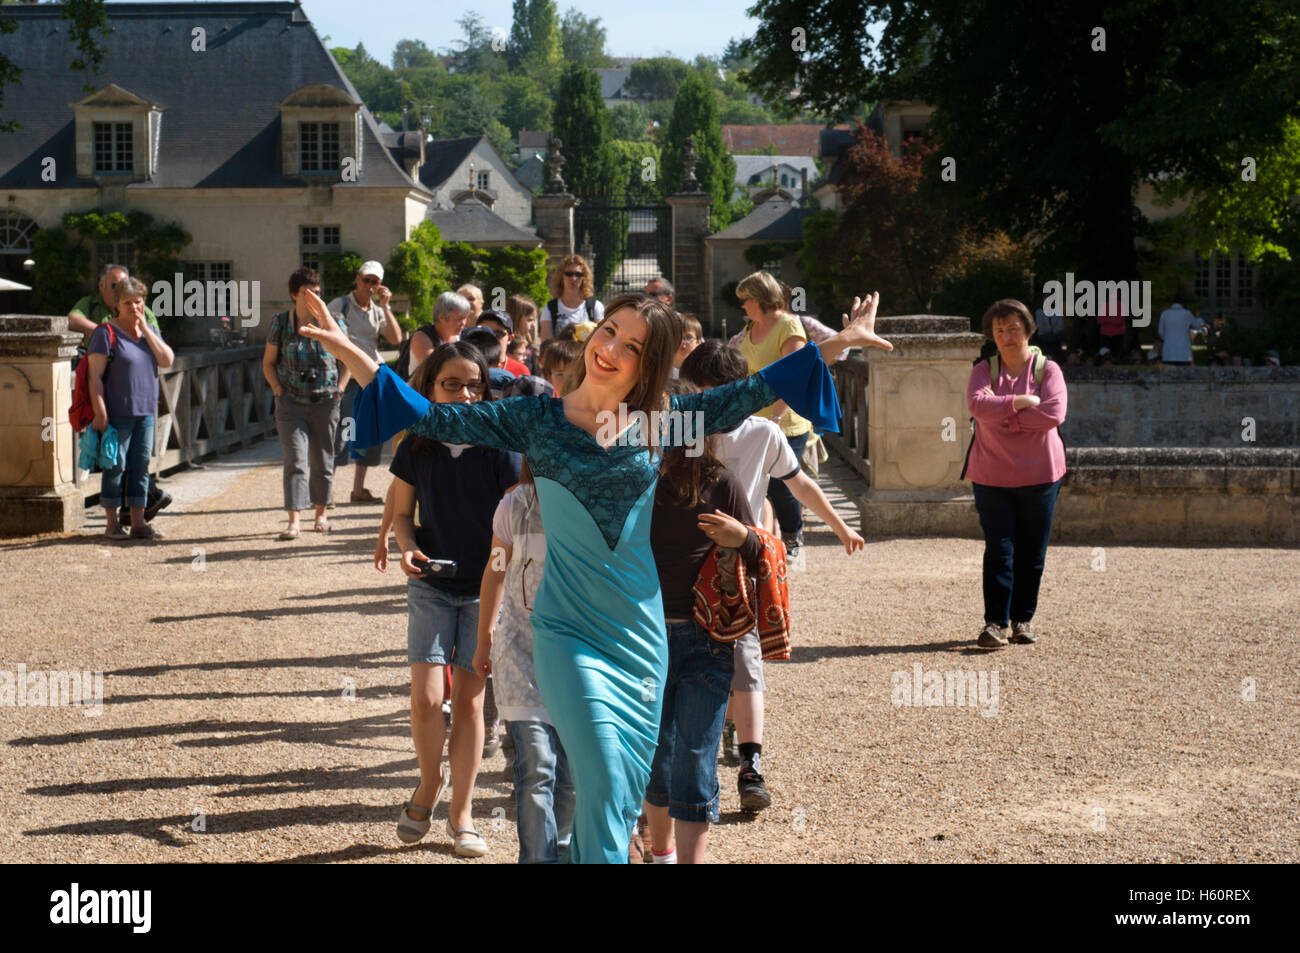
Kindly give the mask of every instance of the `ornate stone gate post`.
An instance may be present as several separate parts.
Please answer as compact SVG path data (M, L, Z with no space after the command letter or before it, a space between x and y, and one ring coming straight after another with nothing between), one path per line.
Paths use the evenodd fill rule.
M868 431L870 488L860 502L863 536L980 536L980 532L970 487L959 478L971 432L965 395L971 368L981 349L982 335L971 332L968 318L917 315L881 318L876 330L895 345L893 353L868 348Z
M20 536L73 531L80 525L84 509L81 496L73 482L75 461L72 429L68 417L72 392L71 359L81 336L67 330L67 316L1 315L0 320L0 536Z
M667 276L675 288L675 307L680 311L694 313L706 328L711 327L712 311L711 281L708 274L704 240L710 233L711 196L700 190L694 167L699 161L693 137L686 137L683 159L684 173L681 191L665 198L672 211L672 274Z
M546 162L548 177L542 194L533 199L534 224L548 255L548 268L556 267L563 257L574 253L575 245L573 211L578 201L568 190L560 171L565 161L561 152L562 142L553 137L549 141Z

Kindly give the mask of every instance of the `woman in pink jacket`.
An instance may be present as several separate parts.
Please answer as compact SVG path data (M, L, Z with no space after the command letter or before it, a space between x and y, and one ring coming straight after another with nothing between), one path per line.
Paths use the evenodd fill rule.
M1061 368L1028 346L1036 323L1024 304L1012 298L995 302L983 316L983 332L998 346L997 358L978 362L971 372L967 394L969 410L976 422L968 469L986 545L983 563L984 626L978 638L978 646L995 649L1007 644L1006 626L1011 625L1010 642L1028 644L1037 640L1032 628L1056 499L1066 470L1064 446L1057 430L1066 417L1067 393Z

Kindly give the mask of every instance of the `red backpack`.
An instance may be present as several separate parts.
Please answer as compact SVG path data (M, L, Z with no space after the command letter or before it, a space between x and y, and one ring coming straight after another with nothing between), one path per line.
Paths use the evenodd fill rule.
M94 418L94 410L91 398L89 383L89 353L76 366L72 401L69 411L69 418L74 432L79 433L92 423ZM105 322L109 339L108 362L105 367L105 375L112 360L115 346L115 335L111 324Z

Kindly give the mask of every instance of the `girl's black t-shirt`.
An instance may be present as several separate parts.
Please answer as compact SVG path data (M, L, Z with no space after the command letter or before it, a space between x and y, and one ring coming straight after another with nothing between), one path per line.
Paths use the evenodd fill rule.
M398 447L389 471L414 487L417 501L415 537L420 550L429 558L456 560L457 572L453 578L437 577L423 580L434 587L454 595L476 595L480 590L482 576L490 558L493 513L505 492L520 480L521 458L518 453L489 448L466 447L456 456L444 443L434 442L431 454L415 452L412 438L408 436Z

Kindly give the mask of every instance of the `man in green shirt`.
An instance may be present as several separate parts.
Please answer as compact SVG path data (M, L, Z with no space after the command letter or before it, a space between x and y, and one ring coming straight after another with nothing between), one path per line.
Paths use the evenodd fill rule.
M99 296L89 295L82 298L73 306L68 315L69 329L88 336L98 325L107 321L115 312L114 289L116 284L129 277L128 269L121 265L109 264L102 269L98 284ZM160 330L155 316L147 306L145 310L145 318L155 330Z
M117 284L129 277L128 269L121 265L109 264L102 268L98 284L99 296L90 295L83 297L73 306L68 315L69 329L88 336L98 326L109 320L116 312L114 289ZM150 473L145 511L145 521L151 521L158 511L172 503L172 496L157 487L154 476ZM144 311L146 319L155 331L160 330L155 316L146 305ZM129 521L129 509L124 505L119 513L119 519ZM83 348L87 342L83 339Z

